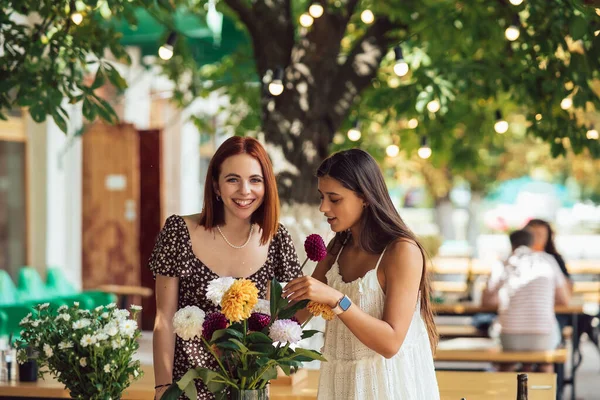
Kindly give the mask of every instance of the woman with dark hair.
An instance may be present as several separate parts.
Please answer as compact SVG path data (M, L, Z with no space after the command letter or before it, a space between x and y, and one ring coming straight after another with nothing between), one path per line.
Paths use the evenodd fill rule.
M547 221L540 219L532 219L525 225L524 229L530 232L533 236L533 243L531 247L534 251L542 251L552 255L555 259L566 278L570 280L570 276L563 258L556 249L554 242L554 232L550 225Z
M157 310L153 340L155 381L157 386L155 397L159 400L171 382L178 380L191 368L200 367L217 368L216 361L204 348L200 339L185 340L174 335L172 321L176 310L188 306L197 306L208 314L219 310L207 297L207 285L211 280L222 277L248 278L255 283L262 298L266 298L268 282L274 278L283 282L288 281L301 275L301 270L291 238L286 228L279 224L279 200L272 165L262 145L254 139L246 137L231 137L218 148L209 165L204 190L204 206L201 214L169 217L158 237L148 265L156 277L156 298ZM215 399L199 378L196 382L199 399Z
M405 224L392 203L382 174L375 160L365 151L354 149L334 154L323 162L317 172L321 204L320 208L336 235L329 245L329 255L318 264L312 276L296 278L285 287L283 295L294 301L308 299L330 306L338 317L327 323L323 353L328 362L322 363L318 396L320 400L342 399L347 400L359 399L396 400L418 399L437 400L439 396L432 355L437 343L437 335L430 303L430 287L426 270L425 253L415 236ZM301 312L298 316L301 321L307 317Z

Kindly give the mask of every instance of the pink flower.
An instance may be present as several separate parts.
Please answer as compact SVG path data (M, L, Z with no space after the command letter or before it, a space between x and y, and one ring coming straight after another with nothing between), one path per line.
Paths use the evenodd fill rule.
M203 329L202 336L208 341L210 341L215 331L226 328L228 324L227 318L221 313L216 312L207 315L203 324Z
M324 259L327 255L327 250L324 241L320 235L316 234L310 234L306 239L304 243L304 247L307 254L308 259L313 261L318 262Z
M261 331L269 325L271 319L269 315L258 313L252 313L248 321L248 327L250 331Z

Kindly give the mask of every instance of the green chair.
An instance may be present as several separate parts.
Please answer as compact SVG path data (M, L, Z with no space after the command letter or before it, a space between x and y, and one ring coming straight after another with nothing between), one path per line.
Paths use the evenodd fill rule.
M23 267L19 270L17 288L21 302L26 301L36 301L40 302L49 298L50 297L46 289L45 285L37 271L31 267Z
M0 270L0 305L7 305L14 304L18 302L19 296L17 289L14 284L8 272L4 270Z
M27 304L17 304L13 305L0 306L0 312L6 316L6 327L2 329L5 331L7 335L12 335L14 340L20 338L20 332L22 329L19 324L24 317L29 313L33 313L34 311L33 305Z
M67 296L77 294L78 292L74 286L68 280L63 272L58 268L52 267L47 270L46 284L45 285L47 293L51 294L53 296Z
M0 338L7 337L9 336L8 325L8 317L6 313L4 311L0 310Z

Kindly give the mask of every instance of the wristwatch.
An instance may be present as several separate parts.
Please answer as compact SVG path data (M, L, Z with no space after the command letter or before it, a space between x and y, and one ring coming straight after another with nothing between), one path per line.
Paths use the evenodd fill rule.
M335 313L333 314L339 315L348 310L352 304L352 302L348 296L344 295L338 302L336 306L331 309Z

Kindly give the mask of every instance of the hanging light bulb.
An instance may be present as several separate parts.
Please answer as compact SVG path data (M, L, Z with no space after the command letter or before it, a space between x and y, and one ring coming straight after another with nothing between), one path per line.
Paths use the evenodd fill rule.
M571 98L570 97L566 97L561 101L560 106L563 110L567 110L571 108L573 104L573 102Z
M399 148L397 145L393 144L388 146L387 145L386 152L387 156L392 157L396 157L399 153Z
M408 72L409 71L409 67L407 63L405 61L403 56L401 47L397 45L394 49L396 63L393 68L395 74L401 77L405 76Z
M432 151L428 144L427 136L422 136L421 141L421 146L418 150L418 154L420 158L424 159L428 159L431 155Z
M283 79L284 72L282 67L277 67L274 72L273 76L273 80L269 83L268 89L270 93L274 96L278 96L282 94L284 90Z
M505 35L506 39L510 41L514 41L518 39L520 35L520 21L518 15L514 16L512 24L505 30Z
M348 138L352 141L358 141L361 137L361 132L359 128L359 123L360 122L356 121L351 129L348 130L347 134Z
M302 26L306 28L307 28L313 25L314 19L312 16L307 13L303 13L299 18L299 21Z
M73 12L75 13L71 14L71 19L76 25L80 25L84 18L82 13L78 12Z
M418 120L415 118L413 118L408 121L408 128L410 129L414 129L418 127Z
M593 125L591 126L590 126L586 134L587 139L592 140L596 140L600 138L600 136L598 130L595 129Z
M318 3L314 3L309 7L308 11L311 16L316 19L322 16L324 12L324 9L322 5Z
M542 114L539 113L535 115L536 122L537 121L541 121L543 117Z
M177 33L175 32L171 32L168 37L166 43L159 48L158 53L159 57L164 60L168 60L171 59L174 53L174 46L177 39Z
M509 126L508 122L503 119L502 116L501 111L497 109L496 114L496 122L494 126L495 131L499 134L503 134L507 132L509 127Z
M438 100L434 99L427 104L427 108L429 112L435 113L439 111L440 109L440 103Z
M523 3L523 0L509 0L512 5L517 6Z
M368 9L367 9L362 12L360 17L361 17L362 22L366 24L371 24L374 22L375 18L375 17L372 11Z

